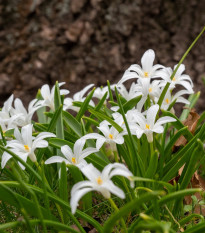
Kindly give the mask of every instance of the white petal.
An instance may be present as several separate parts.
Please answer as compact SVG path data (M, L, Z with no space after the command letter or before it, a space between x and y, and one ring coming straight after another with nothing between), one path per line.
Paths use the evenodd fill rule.
M91 154L96 152L99 151L98 149L89 147L90 148L85 148L87 149L83 150L80 156L80 158L84 158Z
M42 86L41 89L41 94L43 98L44 99L45 99L49 98L50 100L51 92L50 94L50 89L48 85L49 84L46 84Z
M111 180L107 182L102 186L104 187L112 193L121 198L122 199L124 199L125 198L125 194L124 193L120 188L115 185L114 184Z
M74 185L71 191L71 197L70 204L73 215L74 214L78 205L79 200L87 193L93 190L93 186L92 182L86 181L82 181Z
M33 147L38 148L43 148L48 147L48 142L44 140L39 140L41 141L37 141L35 144L34 146L33 144Z
M142 67L144 71L149 72L152 68L155 57L155 54L153 50L151 49L147 50L143 55L141 61Z
M60 156L52 156L52 157L46 160L45 163L45 164L58 163L62 163L63 161L67 164L69 164L69 162L64 158Z
M80 139L77 140L74 145L73 151L75 156L80 156L82 153L83 148L85 144L85 139L80 138Z
M1 168L3 169L10 158L12 158L12 157L9 153L5 152L4 152L2 156L1 163Z
M176 73L176 76L180 76L184 71L185 69L185 65L183 64L181 64L178 69ZM176 69L177 65L175 65L174 67L174 71Z
M61 147L61 151L64 155L69 161L72 161L72 157L74 157L72 150L68 145L65 145Z
M162 117L158 119L155 125L155 127L156 127L163 124L170 122L174 122L177 120L172 117L166 116L164 117Z
M147 114L147 121L149 125L150 123L151 127L153 127L157 113L159 109L159 104L158 106L157 104L152 106L148 109Z
M83 167L81 171L82 171L82 172L88 179L94 183L96 183L96 178L100 176L101 176L101 172L97 169L91 164L86 165L88 166Z
M23 127L22 128L21 132L23 140L25 144L26 145L31 146L32 144L32 131L33 125L29 124Z

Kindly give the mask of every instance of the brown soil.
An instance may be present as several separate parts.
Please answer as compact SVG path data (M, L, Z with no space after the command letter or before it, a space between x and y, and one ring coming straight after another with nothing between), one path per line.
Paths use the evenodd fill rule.
M45 83L52 85L57 81L66 81L69 90L73 93L79 90L89 83L100 85L106 84L107 78L113 83L120 79L125 69L134 63L140 63L140 59L145 50L151 48L156 51L156 62L164 65L173 67L179 60L187 48L204 26L205 18L205 2L194 0L123 0L11 0L2 0L0 4L0 95L1 105L9 96L12 92L26 103L34 97L38 88ZM203 99L205 95L204 87L202 83L202 77L205 77L205 35L203 35L185 60L186 72L193 78L195 85L195 91L202 90L202 96L197 107L200 111L204 108Z

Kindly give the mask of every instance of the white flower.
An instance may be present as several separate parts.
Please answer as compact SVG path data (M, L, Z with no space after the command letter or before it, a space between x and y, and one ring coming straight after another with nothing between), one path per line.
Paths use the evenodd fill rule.
M97 139L96 144L96 148L99 149L102 147L105 142L109 144L110 144L112 152L116 150L116 144L122 144L124 143L124 139L123 136L126 132L122 131L124 132L119 133L116 129L116 128L112 126L110 128L110 123L105 120L101 122L99 127L96 127L104 134L102 135L101 135L97 133L91 133L84 136L83 135L83 139ZM115 122L120 125L121 125L121 122L119 122L116 120ZM121 121L121 119L118 120Z
M86 181L82 181L74 185L71 191L71 199L70 203L73 215L76 211L76 209L78 205L79 200L87 193L95 190L101 193L104 197L108 199L111 197L111 193L112 193L119 197L123 199L125 198L125 195L123 191L112 182L111 178L114 176L118 175L123 176L129 179L133 175L125 166L125 165L117 163L113 163L115 164L110 164L106 166L105 167L102 172L101 172L95 168L92 164L88 164L88 165L82 168L82 171L85 176L90 180ZM135 184L131 181L131 186L132 188Z
M150 100L154 100L155 98L160 96L161 92L161 90L159 86L160 82L160 80L155 80L152 82L150 82L150 79L139 79L137 85L136 83L135 90L140 94L138 95L142 95L142 97L140 101L139 101L137 105L137 109L141 112L144 104L149 96L150 98Z
M93 97L94 97L100 100L102 99L106 92L108 92L108 88L107 86L103 87L97 87L94 92ZM109 93L108 93L106 99L110 98L109 97Z
M37 101L39 101L36 99L32 100L29 104L28 108L28 112L23 105L22 101L18 98L16 98L14 102L14 107L13 109L12 107L10 112L12 116L19 116L17 117L16 117L15 121L14 121L16 125L21 127L27 125L27 124L31 124L31 121L32 117L36 110L43 106L39 105L38 105Z
M172 97L170 90L168 90L163 100L161 107L161 109L167 110L169 108L170 104L176 100L176 103L180 103L189 104L191 103L186 99L183 97L181 96L183 95L192 94L187 90L183 90L179 91L175 94ZM171 111L174 113L174 109L172 107Z
M133 78L148 79L155 78L156 76L156 71L159 69L163 68L163 66L158 64L154 65L153 64L155 58L155 54L153 50L151 49L150 49L146 51L142 57L141 61L142 67L136 64L130 66L125 72L122 78L119 82L118 84L121 84L126 81Z
M42 139L50 137L55 137L54 133L44 132L40 133L37 137L33 137L32 135L32 131L33 125L29 124L23 127L22 126L21 133L18 128L15 128L14 133L16 140L12 140L8 142L6 147L7 147L18 156L23 160L26 162L28 157L30 158L32 162L36 162L36 157L34 152L36 148L44 148L48 146L48 142ZM2 156L1 166L2 168L3 169L8 161L12 156L8 153L4 152ZM19 163L19 164L23 170L24 169L23 165Z
M122 84L120 84L116 86L118 90L118 91L121 95L124 98L128 101L142 94L140 92L139 94L137 87L136 89L136 84L133 82L131 85L129 92L127 91L126 87Z
M170 85L169 87L171 90L174 89L177 84L180 85L181 85L187 89L190 93L193 93L193 83L190 76L181 73L183 73L185 69L185 65L181 64L178 69L175 75L172 80L170 78L173 72L174 71L170 68L166 68L157 72L157 73L164 81L161 82L161 86L165 86L167 82L171 84ZM175 64L174 69L176 69L177 65L176 66Z
M49 84L46 84L41 87L41 94L43 98L43 100L39 100L38 104L42 104L40 105L45 106L51 107L49 108L54 111L55 109L54 102L54 98L55 86L50 90L49 86L47 85ZM69 94L69 91L65 89L61 89L63 90L60 90L60 95L65 95ZM58 84L59 86L60 87L66 83L64 82L62 82Z
M4 102L4 105L1 111L0 112L0 124L4 133L5 132L8 130L13 129L16 127L15 121L19 116L19 114L14 114L16 115L11 116L12 105L13 99L13 95L11 95L8 100Z
M67 164L71 164L76 166L80 169L86 165L87 163L84 158L85 158L89 155L98 151L96 148L92 148L90 147L83 150L83 148L85 144L85 140L84 139L80 139L76 141L74 145L73 152L72 150L69 146L65 145L61 147L61 151L65 157L66 158L64 158L60 156L53 156L45 161L45 164L58 163L62 163L63 161Z
M73 98L65 98L64 103L64 105L63 109L66 110L70 109L77 112L81 109L79 107L73 106L73 102L76 101L81 102L85 102L83 101L87 98L83 96L85 95L85 93L92 87L95 85L93 84L91 84L87 86L82 90L81 91L74 94ZM95 106L93 101L91 100L89 104L92 106Z
M163 133L164 127L161 125L169 122L173 122L177 120L169 116L159 118L155 124L155 119L158 111L159 109L159 105L156 104L156 105L151 106L147 111L146 118L141 114L136 115L136 120L138 124L138 126L136 132L137 137L140 138L144 132L144 134L146 134L148 142L152 142L153 140L153 132L158 133Z

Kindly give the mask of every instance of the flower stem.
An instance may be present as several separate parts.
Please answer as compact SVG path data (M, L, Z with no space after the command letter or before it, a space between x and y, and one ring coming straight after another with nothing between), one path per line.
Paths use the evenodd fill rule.
M116 212L120 211L119 210L115 203L112 199L113 198L110 198L108 199L112 207L115 211ZM124 233L128 233L127 228L125 222L123 218L121 218L120 221L122 225L123 231Z
M113 151L113 152L115 160L115 162L119 163L118 154L116 150Z

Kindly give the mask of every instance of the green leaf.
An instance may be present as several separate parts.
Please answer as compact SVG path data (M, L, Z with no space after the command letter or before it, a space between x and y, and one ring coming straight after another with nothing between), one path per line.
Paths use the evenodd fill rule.
M129 110L136 106L139 101L141 100L142 96L138 96L128 101L124 104L123 103L123 108L125 113Z
M82 137L81 126L79 122L69 113L65 111L63 111L63 119L65 122L70 128L70 130L71 128L73 132L79 136L77 137Z
M68 202L68 194L67 179L67 175L66 166L65 162L62 162L61 165L61 174L59 182L59 192L60 198L66 202ZM63 207L63 217L64 223L67 223L69 219L68 220L67 209L66 207Z
M26 211L27 212L32 216L39 218L39 217L36 205L34 202L26 198L15 192L14 192L9 188L2 184L2 181L0 184L0 200L7 202L10 205L14 206L19 209L23 207ZM44 218L47 219L48 214L49 216L48 210L42 207L40 207L40 209L42 213ZM57 220L56 219L53 215L51 216L53 220Z
M123 130L116 122L109 117L104 114L101 113L94 110L88 110L98 118L101 120L105 120L109 122L112 126L116 128L117 131L118 129L118 132L122 132Z
M185 127L183 123L173 114L170 112L162 110L163 114L163 116L169 116L177 120L175 121L177 122L172 122L171 124L178 130L179 130ZM189 130L188 131L188 127L187 130L184 131L184 135L182 136L185 136L188 141L192 139L193 137L193 136Z
M112 232L112 230L117 221L121 218L127 215L131 212L136 209L136 206L139 206L148 201L152 201L153 199L157 198L157 196L162 194L162 192L151 192L143 195L139 198L133 200L124 205L123 207L119 209L119 211L112 214L106 221L103 227L103 231L104 233L108 233Z
M60 149L62 146L67 145L72 148L73 148L73 146L74 144L66 140L57 138L52 138L50 139L49 140L49 145L58 149Z
M57 127L58 123L57 123L59 118L61 115L62 110L63 106L64 105L60 105L60 106L55 112L52 119L51 120L49 125L48 126L47 132L53 132L56 127Z
M183 120L187 119L188 115L190 111L195 105L200 96L200 92L196 92L198 93L191 94L188 99L190 102L190 104L186 105L185 106L185 107L179 119L182 121L185 121Z
M90 99L91 100L95 90L95 88L93 88L93 89L90 93L86 98L83 103L76 117L76 120L79 121L80 121L80 120L86 111L87 111L89 103L90 103Z
M150 162L147 170L145 176L146 178L150 178L154 177L155 174L157 169L158 163L158 151L155 151L151 156Z

